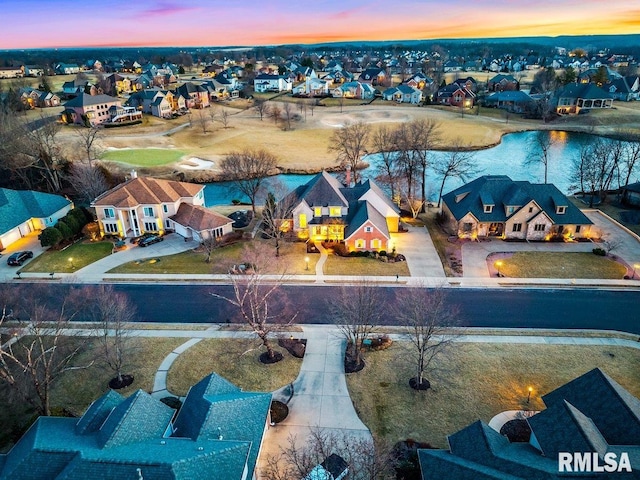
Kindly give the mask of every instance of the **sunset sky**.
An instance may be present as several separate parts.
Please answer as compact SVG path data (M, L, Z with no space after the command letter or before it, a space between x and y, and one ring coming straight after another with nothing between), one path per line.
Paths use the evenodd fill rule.
M386 1L338 0L295 1L287 0L172 0L162 1L140 0L102 0L98 2L84 2L76 0L0 0L3 23L0 32L0 49L96 46L198 46L263 45L361 40L390 40L480 37L547 36L589 34L613 34L640 33L640 2L636 0L453 0L444 1L422 0L390 0Z

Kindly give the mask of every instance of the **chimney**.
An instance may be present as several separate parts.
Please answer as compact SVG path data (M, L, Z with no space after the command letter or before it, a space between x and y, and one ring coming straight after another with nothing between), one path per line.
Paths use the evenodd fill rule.
M346 187L350 187L351 183L351 166L349 165L346 166L345 181Z
M130 173L131 177L131 179L134 179L138 177L137 172L135 169L132 169Z

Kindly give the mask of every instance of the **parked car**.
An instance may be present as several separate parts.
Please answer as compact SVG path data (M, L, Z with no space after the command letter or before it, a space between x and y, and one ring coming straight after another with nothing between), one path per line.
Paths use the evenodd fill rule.
M7 264L13 266L20 266L28 259L33 257L33 251L20 251L22 252L17 252L11 255L7 260Z
M143 247L144 247L160 242L164 240L163 236L159 235L151 235L153 236L146 237L142 239L138 242L138 246Z

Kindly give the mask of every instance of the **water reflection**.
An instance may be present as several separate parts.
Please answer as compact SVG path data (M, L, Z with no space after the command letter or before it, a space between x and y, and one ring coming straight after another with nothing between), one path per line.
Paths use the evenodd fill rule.
M508 134L504 136L501 143L495 147L474 152L474 160L477 166L477 172L474 178L481 175L508 175L514 180L522 180L538 183L544 182L544 166L539 163L526 163L531 156L536 155L534 138L539 132L534 131ZM573 161L579 155L580 149L592 136L587 134L571 133L560 131L545 132L553 142L549 152L548 173L548 182L556 185L562 192L567 194L575 192L576 188L572 181ZM207 185L205 189L205 205L229 204L233 199L246 200L230 191L229 184L222 182ZM308 181L314 175L297 175L283 174L272 178L271 181L281 182L290 190ZM436 201L442 178L431 169L427 169L427 194L430 200ZM363 173L364 178L376 176L375 166L380 156L373 154L364 159L372 166ZM444 189L445 193L465 183L462 179L448 178ZM432 162L441 157L447 152L432 152Z

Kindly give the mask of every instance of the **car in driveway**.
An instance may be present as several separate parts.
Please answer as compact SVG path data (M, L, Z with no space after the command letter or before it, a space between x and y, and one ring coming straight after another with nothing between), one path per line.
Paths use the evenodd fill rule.
M16 252L9 256L7 260L7 264L11 266L20 266L27 260L33 258L33 251L22 251L20 252Z
M149 236L142 239L138 242L138 246L143 247L144 247L160 242L164 240L164 237L160 235L151 235L153 236Z

